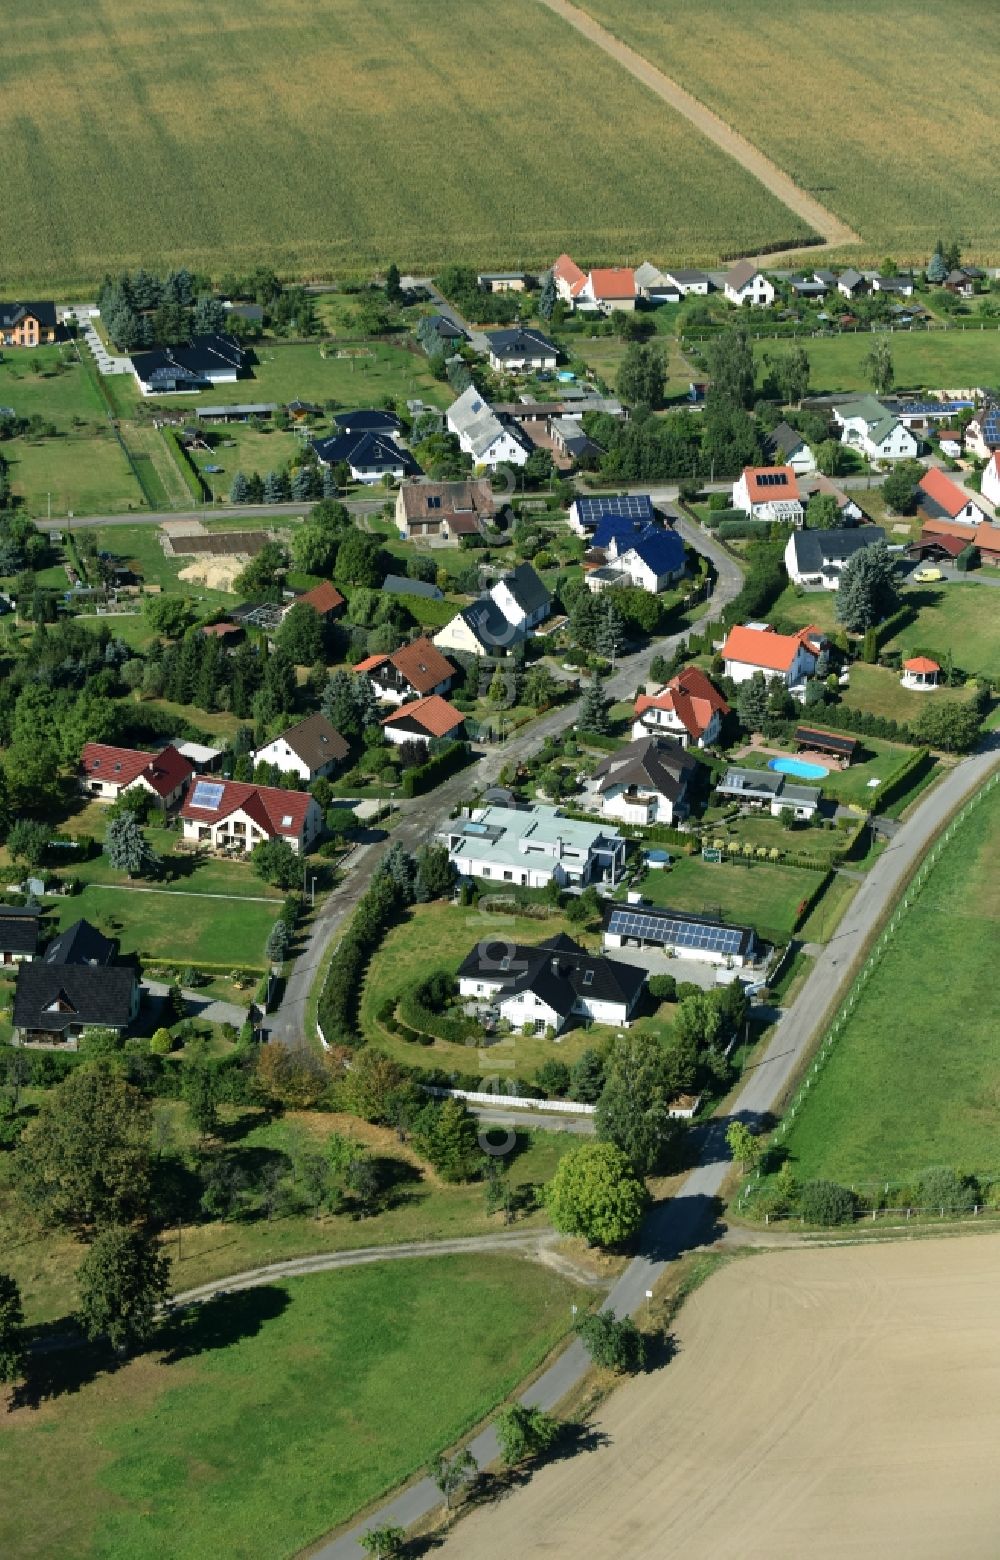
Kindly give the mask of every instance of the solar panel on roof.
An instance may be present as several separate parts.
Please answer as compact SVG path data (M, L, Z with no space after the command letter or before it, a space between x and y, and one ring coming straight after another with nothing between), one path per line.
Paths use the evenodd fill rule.
M609 921L607 931L612 934L670 945L680 948L700 949L725 954L737 954L740 950L744 936L742 929L718 924L702 924L678 917L649 915L632 906L613 909Z
M576 500L577 511L580 521L587 524L594 524L602 517L616 517L640 521L647 521L653 518L654 513L651 498L647 495L628 494L630 495L595 497L581 497Z
M224 786L219 783L198 780L195 785L191 800L193 806L200 807L210 810L215 810L219 807L224 791Z

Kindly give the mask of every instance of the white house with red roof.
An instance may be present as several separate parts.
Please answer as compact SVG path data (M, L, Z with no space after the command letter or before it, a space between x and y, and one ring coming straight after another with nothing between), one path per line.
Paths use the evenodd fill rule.
M615 267L595 268L586 273L566 254L562 254L555 263L552 272L557 294L571 309L608 314L615 310L630 312L635 311L638 294L634 269L630 267Z
M381 722L387 740L397 746L413 741L429 744L430 740L448 738L454 740L464 736L464 716L443 698L436 694L419 700L405 703Z
M765 624L738 625L731 629L722 648L725 675L737 683L749 681L757 671L761 671L767 681L782 680L790 688L797 686L814 673L824 636L816 627L807 627L792 635L779 634Z
M558 297L572 308L575 304L576 299L586 282L586 275L567 253L562 253L552 267L552 275Z
M802 523L804 512L796 473L790 465L762 467L746 466L732 489L732 505L754 520L765 522L791 523L799 527Z
M729 706L704 672L699 668L692 666L684 669L658 690L641 694L636 698L632 737L636 739L644 735L668 734L686 747L691 744L704 749L719 738L722 718L729 713Z
M189 789L180 812L184 840L209 846L212 850L249 853L261 842L283 839L298 853L304 853L322 830L322 813L314 798L307 793L232 781L199 778Z
M138 787L147 791L166 809L177 803L188 780L195 771L195 765L170 744L156 754L98 743L87 743L81 753L78 776L80 788L86 795L99 800L114 802L127 790Z
M934 520L941 519L960 524L978 524L989 518L977 499L955 483L940 469L931 467L927 470L917 486L917 509L923 517Z
M994 452L991 456L982 473L981 484L982 495L985 499L996 507L1000 507L1000 452Z

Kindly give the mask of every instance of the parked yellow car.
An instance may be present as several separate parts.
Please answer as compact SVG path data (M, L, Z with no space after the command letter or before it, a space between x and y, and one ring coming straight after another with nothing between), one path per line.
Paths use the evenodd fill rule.
M913 581L923 583L935 582L943 579L943 575L941 570L935 567L923 567L916 570L912 576Z

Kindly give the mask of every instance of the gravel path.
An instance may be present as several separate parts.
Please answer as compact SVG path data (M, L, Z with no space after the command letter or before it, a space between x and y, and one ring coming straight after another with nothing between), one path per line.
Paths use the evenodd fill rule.
M810 252L862 242L858 234L819 203L758 149L702 103L568 0L540 0L553 12L599 48L693 125L696 129L737 162L824 239L823 246L810 246ZM771 254L767 259L771 264L779 257Z

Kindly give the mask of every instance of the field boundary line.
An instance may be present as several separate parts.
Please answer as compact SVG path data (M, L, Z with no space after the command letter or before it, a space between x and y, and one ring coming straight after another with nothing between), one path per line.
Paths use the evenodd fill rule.
M538 0L605 53L686 120L719 149L740 165L789 209L823 237L823 244L808 244L810 251L862 244L862 238L837 216L819 203L756 146L690 93L569 0ZM796 252L793 244L785 252Z

